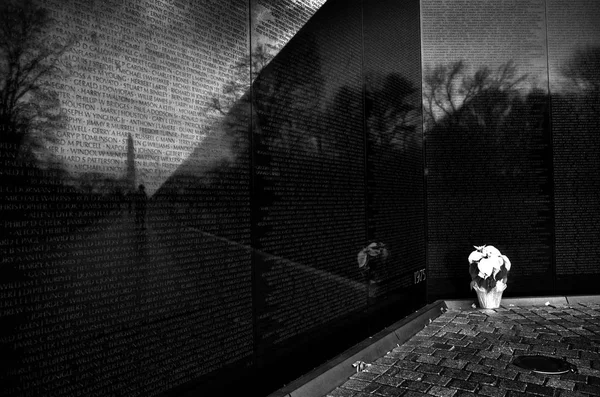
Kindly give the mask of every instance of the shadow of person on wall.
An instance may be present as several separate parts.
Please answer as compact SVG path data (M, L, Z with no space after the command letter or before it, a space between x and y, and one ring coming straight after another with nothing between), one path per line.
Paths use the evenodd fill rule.
M143 184L139 184L137 192L136 191L133 196L133 200L135 208L135 223L137 228L142 229L146 228L145 218L146 220L146 212L148 197L145 191L145 187Z

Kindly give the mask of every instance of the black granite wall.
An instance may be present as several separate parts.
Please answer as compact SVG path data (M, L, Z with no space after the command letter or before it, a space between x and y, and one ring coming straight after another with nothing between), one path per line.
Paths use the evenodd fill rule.
M420 88L419 3L378 1L378 7L365 7L361 1L273 1L161 1L90 2L45 0L33 2L8 1L3 7L10 46L1 50L15 73L1 71L7 100L2 103L2 227L0 280L1 352L0 394L8 396L142 396L253 391L266 394L364 338L425 304L425 225ZM360 269L356 255L371 242L385 243L388 254Z
M423 106L426 142L426 156L428 300L451 297L472 297L467 259L474 245L492 244L511 259L512 267L505 296L520 296L598 293L599 269L594 259L598 252L593 240L598 233L596 205L599 201L597 147L598 60L600 35L597 24L600 8L591 2L581 1L569 4L570 14L565 16L566 3L561 1L483 2L463 10L456 4L431 0L422 2L423 62Z

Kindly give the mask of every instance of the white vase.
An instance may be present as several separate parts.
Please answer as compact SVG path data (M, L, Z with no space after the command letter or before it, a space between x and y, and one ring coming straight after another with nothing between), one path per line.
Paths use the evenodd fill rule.
M494 309L499 308L503 292L506 288L507 284L501 281L498 281L495 287L489 291L487 291L477 285L473 285L473 288L476 292L480 307L484 309Z

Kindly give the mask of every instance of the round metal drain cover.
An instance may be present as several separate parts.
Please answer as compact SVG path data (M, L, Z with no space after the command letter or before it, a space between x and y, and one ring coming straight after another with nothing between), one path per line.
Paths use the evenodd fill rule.
M576 367L570 363L562 359L544 356L518 356L513 360L513 364L521 368L533 371L542 374L563 374L571 371L576 372Z

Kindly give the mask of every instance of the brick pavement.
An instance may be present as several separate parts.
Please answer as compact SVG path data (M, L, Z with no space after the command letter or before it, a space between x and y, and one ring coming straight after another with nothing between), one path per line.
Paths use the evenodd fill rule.
M475 396L500 397L527 396L545 397L600 396L600 304L574 304L567 306L511 306L493 310L447 310L404 344L398 346L349 378L344 384L327 394L327 397L363 397L392 396L415 397L421 396L452 397ZM545 355L563 358L577 366L579 372L560 375L544 375L520 368L510 363L517 355Z

